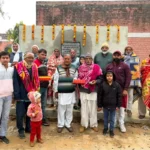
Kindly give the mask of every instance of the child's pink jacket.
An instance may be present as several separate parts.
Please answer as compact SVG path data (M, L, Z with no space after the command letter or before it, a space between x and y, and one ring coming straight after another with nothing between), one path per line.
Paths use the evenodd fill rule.
M43 116L42 113L41 104L33 103L31 103L28 108L27 115L28 116L30 117L31 121L35 122L40 121L41 121ZM38 110L38 112L35 116L35 111L36 113Z

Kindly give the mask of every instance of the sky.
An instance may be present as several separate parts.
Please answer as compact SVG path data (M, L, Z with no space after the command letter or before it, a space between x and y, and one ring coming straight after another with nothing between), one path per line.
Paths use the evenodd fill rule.
M27 25L31 25L36 24L36 2L37 0L4 0L0 0L0 2L2 1L4 2L3 7L3 11L6 13L5 18L0 17L0 33L4 33L9 29L14 27L16 23L20 23L18 22L23 21L23 23ZM71 1L69 0L39 0L37 1ZM120 1L118 0L98 0L101 1ZM122 0L125 1L130 1L128 0ZM97 0L93 0L91 1L95 1ZM76 1L79 1L81 0L78 0L77 0ZM71 0L73 1L74 1L76 0L74 0ZM86 0L86 1L90 1L88 0ZM83 2L84 0L82 0Z

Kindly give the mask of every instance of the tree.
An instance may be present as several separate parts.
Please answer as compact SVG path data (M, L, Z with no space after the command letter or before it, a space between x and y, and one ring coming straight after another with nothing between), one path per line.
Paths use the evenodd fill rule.
M24 24L23 23L22 20L20 23L16 23L15 27L14 28L13 30L12 28L10 29L6 32L8 40L12 40L17 43L19 43L19 26Z
M3 0L0 0L0 16L4 17L5 14L3 10L3 6L4 2Z

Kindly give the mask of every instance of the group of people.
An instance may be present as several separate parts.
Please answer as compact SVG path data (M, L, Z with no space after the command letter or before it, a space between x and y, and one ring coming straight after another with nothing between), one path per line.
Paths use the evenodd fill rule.
M98 124L97 111L101 111L103 108L104 120L104 128L103 133L105 136L109 130L110 137L114 137L114 128L119 123L120 132L126 132L124 121L125 117L125 112L127 112L128 117L132 117L132 105L134 100L134 96L138 94L139 100L139 119L144 119L146 112L146 106L150 108L149 80L150 66L150 60L149 58L142 61L142 65L140 68L140 60L135 53L131 46L127 46L125 49L124 54L117 50L113 54L109 51L109 47L108 43L103 43L101 47L101 52L95 55L94 60L91 54L88 53L79 57L76 56L76 51L72 48L69 54L62 56L59 50L55 49L52 55L47 60L47 51L44 49L39 49L37 45L32 45L32 51L28 51L24 53L20 52L19 44L13 42L12 47L12 53L10 54L4 51L0 52L0 84L2 85L0 88L0 139L4 142L8 144L9 142L8 138L6 138L6 134L9 114L11 107L12 99L16 100L16 123L18 130L19 136L21 139L25 138L25 132L30 134L30 146L34 147L35 135L37 138L37 142L43 143L41 136L41 125L49 126L46 115L45 110L47 103L52 107L53 105L57 105L57 117L58 121L57 126L57 132L61 133L65 127L69 132L73 132L73 128L71 125L73 118L73 110L74 106L81 106L81 122L80 133L83 133L89 126L93 131L98 132ZM38 76L51 76L51 81L40 81ZM74 84L74 79L78 79L84 81L84 84Z

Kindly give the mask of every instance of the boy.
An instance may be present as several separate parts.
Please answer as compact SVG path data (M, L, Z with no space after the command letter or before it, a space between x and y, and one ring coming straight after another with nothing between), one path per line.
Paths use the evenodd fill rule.
M13 86L13 80L12 82L13 73L14 69L8 65L10 61L10 54L8 52L2 51L0 54L0 85L0 120L1 118L0 123L0 140L7 144L9 144L9 140L6 137L7 126L8 122L9 116L11 105L12 100Z
M114 138L114 131L113 133L114 128L115 114L117 109L119 109L121 105L121 100L122 96L121 89L120 85L116 82L115 81L115 76L113 72L111 71L107 71L104 78L106 78L99 89L98 94L98 110L99 112L102 108L103 106L104 118L104 126L103 135L106 135L108 130L108 124L110 120L110 128L109 133L110 131L110 137Z

